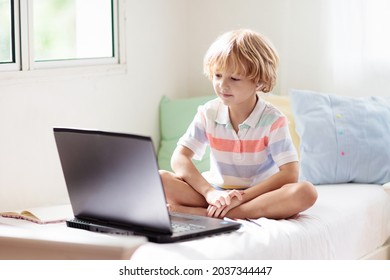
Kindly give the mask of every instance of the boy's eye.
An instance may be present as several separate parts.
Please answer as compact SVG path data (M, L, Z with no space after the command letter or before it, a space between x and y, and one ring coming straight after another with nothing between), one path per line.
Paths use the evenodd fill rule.
M233 81L240 81L241 79L240 77L236 76L232 76L229 78ZM215 78L220 79L224 76L220 73L215 73L214 76Z

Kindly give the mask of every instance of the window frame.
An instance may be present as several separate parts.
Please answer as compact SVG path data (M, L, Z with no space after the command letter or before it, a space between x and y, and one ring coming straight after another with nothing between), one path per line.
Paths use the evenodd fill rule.
M12 47L11 51L13 60L12 62L8 62L0 63L0 71L17 71L21 69L20 64L20 50L21 49L16 46L20 46L20 38L19 15L19 1L10 1L11 9L11 33L12 39L11 37Z
M78 73L82 74L86 71L95 70L99 73L108 71L114 73L118 71L123 72L126 61L125 58L124 32L125 20L125 0L111 0L112 6L113 52L113 57L103 58L86 58L65 60L37 61L34 60L33 39L33 6L34 0L13 0L13 40L14 44L13 48L15 61L11 63L4 63L0 64L0 80L6 79L14 75L26 77L31 75L34 79L39 74L35 72L47 72L48 69L51 72L61 72L61 75L68 73L73 76ZM4 75L6 73L9 75Z

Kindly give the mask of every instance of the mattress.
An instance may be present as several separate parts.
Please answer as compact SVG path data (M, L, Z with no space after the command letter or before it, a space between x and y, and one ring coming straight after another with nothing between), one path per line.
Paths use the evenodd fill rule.
M228 259L232 260L236 259L272 259L279 260L294 259L298 260L309 259L359 259L372 252L384 244L390 235L390 197L380 185L353 184L337 184L316 186L319 195L316 204L311 208L290 219L278 220L263 218L252 220L239 220L243 225L238 231L189 241L167 244L146 243L136 250L131 259L135 260L170 259L192 260Z

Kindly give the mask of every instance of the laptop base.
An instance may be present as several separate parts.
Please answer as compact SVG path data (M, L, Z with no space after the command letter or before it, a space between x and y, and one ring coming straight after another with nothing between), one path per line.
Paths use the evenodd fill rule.
M143 236L147 238L149 242L160 243L169 243L198 238L204 236L202 237L214 236L219 234L232 232L240 228L241 224L222 220L218 220L220 225L217 227L207 229L205 235L205 228L195 225L194 229L183 232L161 234L161 232L157 233L151 231L136 229L115 225L105 225L94 222L90 222L79 218L74 218L66 221L66 225L71 228L80 229L100 233L127 236ZM187 219L187 215L173 214L172 216L173 220L177 217L180 219ZM221 233L221 225L226 225L226 227ZM200 222L203 218L195 216Z

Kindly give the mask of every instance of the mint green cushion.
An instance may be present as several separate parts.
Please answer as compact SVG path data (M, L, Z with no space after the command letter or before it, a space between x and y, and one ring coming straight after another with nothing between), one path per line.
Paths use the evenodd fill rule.
M161 138L158 153L158 160L159 168L162 169L171 171L170 160L179 139L186 131L193 119L197 111L197 107L216 97L214 96L206 96L176 99L171 99L167 96L163 96L160 102L160 126ZM207 171L209 168L209 151L206 151L205 156L199 161L194 161L194 163L200 172Z

